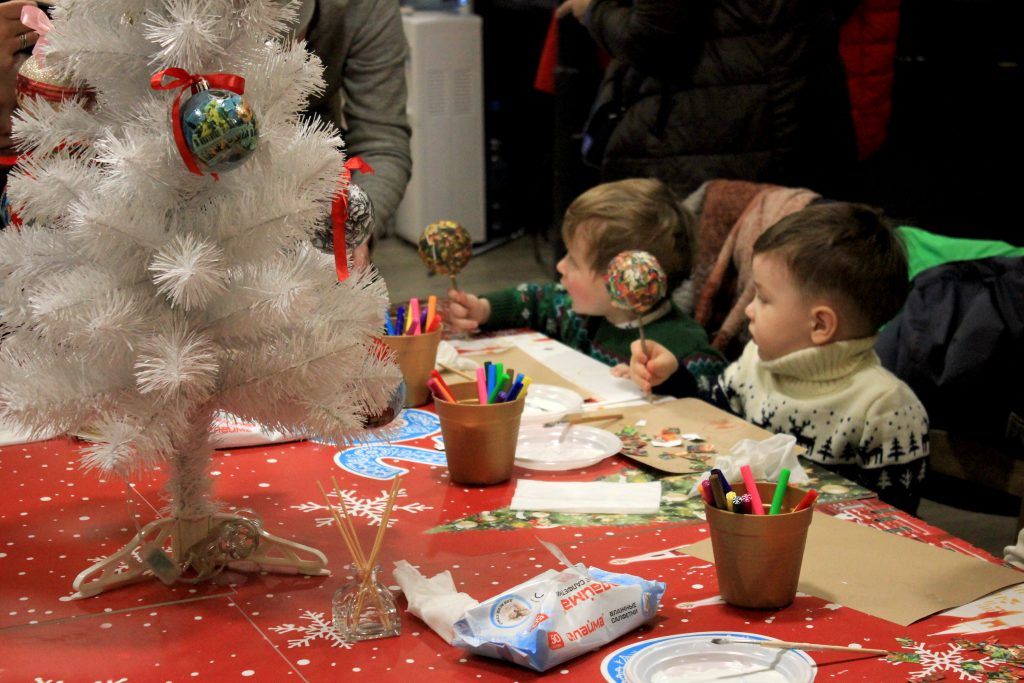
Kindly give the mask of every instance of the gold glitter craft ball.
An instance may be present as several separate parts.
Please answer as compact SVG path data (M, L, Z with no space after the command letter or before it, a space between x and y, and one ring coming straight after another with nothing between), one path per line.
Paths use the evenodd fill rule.
M39 63L35 55L31 55L22 64L16 77L16 96L19 107L24 107L27 99L38 98L48 101L55 109L67 100L82 99L86 109L91 109L95 99L95 91L88 87L79 85L56 69Z
M472 255L472 241L470 235L459 223L449 220L442 220L431 224L426 227L418 242L418 252L421 259L431 272L446 275L456 275L465 267Z

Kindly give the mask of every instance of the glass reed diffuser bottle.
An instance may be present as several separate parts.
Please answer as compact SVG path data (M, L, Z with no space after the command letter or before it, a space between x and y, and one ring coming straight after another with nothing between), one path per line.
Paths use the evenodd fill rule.
M354 565L348 565L353 578L335 592L332 602L333 623L335 628L344 640L350 642L374 639L399 635L401 630L400 620L392 593L379 579L380 565L374 565L371 570L364 570Z

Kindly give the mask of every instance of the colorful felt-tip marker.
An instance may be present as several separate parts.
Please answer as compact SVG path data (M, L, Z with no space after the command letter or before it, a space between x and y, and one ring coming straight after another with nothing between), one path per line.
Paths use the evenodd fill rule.
M780 472L769 514L776 515L780 513L783 501L788 484L790 473L788 469L783 468Z
M751 499L751 512L756 515L764 515L763 503L751 469L749 465L743 465L740 469L741 473L746 489L747 494L749 494Z
M797 512L812 506L815 502L818 496L818 491L812 489L808 491L798 504L793 508L793 512Z
M397 335L405 335L405 306L397 306L395 329Z
M727 510L725 494L722 488L721 483L718 477L712 473L709 477L711 483L710 484L716 507L723 510Z
M437 299L436 295L428 295L427 314L424 329L425 332L429 332L433 330L434 321L436 317L437 303Z
M410 298L407 329L407 334L414 335L420 333L420 311L419 300L415 297L411 299Z
M741 512L745 514L751 514L752 511L751 498L750 494L744 493L737 498L737 502L738 512Z
M486 369L482 366L476 368L476 379L479 405L486 405L488 396L487 387Z
M711 489L710 478L700 482L699 489L702 499L709 505L714 506L715 504Z
M737 498L737 494L733 491L729 490L725 495L726 501L726 505L725 509L731 512L735 512L735 502Z
M711 470L712 474L718 477L722 486L723 492L727 494L733 489L728 482L723 472L719 468L715 468Z
M429 388L434 396L450 403L457 403L454 397L448 392L444 388L435 378L431 378L427 383L428 388Z

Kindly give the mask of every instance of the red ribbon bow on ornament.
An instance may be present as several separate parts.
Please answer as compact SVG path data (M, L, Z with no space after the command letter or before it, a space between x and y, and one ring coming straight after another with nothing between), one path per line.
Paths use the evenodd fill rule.
M151 88L155 90L179 90L173 101L171 116L175 142L178 150L186 166L193 174L203 175L187 147L180 119L181 99L187 87L194 91L203 83L212 88L221 88L243 96L245 88L245 79L240 76L224 73L200 74L191 74L182 68L169 68L153 74L151 78ZM171 82L163 82L166 77L172 78ZM218 174L211 174L215 179Z
M375 173L370 165L358 156L353 156L346 160L344 167L338 181L338 191L333 199L331 217L336 271L339 283L349 277L349 271L347 261L347 249L345 235L345 227L348 216L348 188L352 171L358 171L369 174Z
M27 27L35 31L39 34L39 38L33 48L32 53L36 59L40 66L45 66L42 48L46 41L46 34L53 28L53 24L46 13L38 7L34 5L26 5L22 7L20 18L20 22Z

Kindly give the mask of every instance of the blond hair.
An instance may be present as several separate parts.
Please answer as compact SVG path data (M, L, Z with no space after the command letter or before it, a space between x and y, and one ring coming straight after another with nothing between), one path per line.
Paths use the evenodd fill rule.
M681 205L669 187L657 179L634 178L597 185L576 198L566 211L562 226L563 238L568 246L580 234L587 240L589 248L589 267L598 274L606 272L610 260L622 251L643 250L655 255L668 275L670 290L689 276L693 261L695 220L691 212Z

